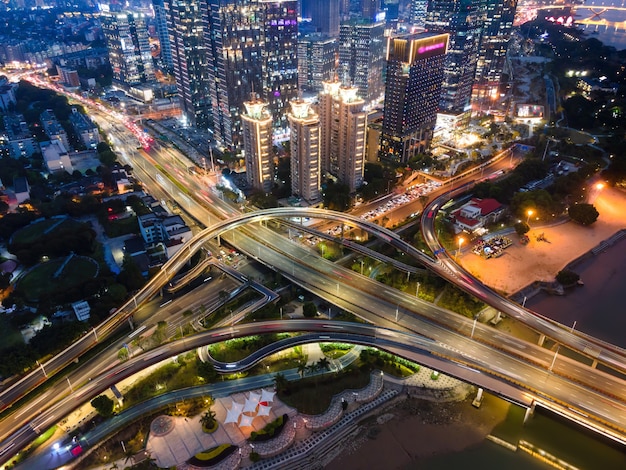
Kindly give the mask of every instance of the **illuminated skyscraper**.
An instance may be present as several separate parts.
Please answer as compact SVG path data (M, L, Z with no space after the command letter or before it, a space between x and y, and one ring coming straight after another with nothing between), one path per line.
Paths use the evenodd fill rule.
M314 113L307 102L300 100L292 100L291 105L291 112L287 114L290 125L291 142L290 146L291 154L291 193L301 197L311 204L320 201L320 180L321 176L320 161L320 123L318 115Z
M174 76L176 81L180 105L184 114L192 125L202 128L209 128L212 124L209 94L209 66L206 48L204 40L201 10L198 2L182 0L164 0L163 11L166 20L169 39L169 48Z
M155 16L156 31L159 39L160 55L162 66L168 73L173 73L173 63L171 47L168 34L167 19L167 12L165 8L164 0L152 0Z
M109 57L113 72L113 79L120 84L126 86L153 81L155 78L146 25L144 15L140 13L122 12L106 12L101 16L102 28L106 40Z
M274 127L287 129L286 108L289 101L297 96L297 29L296 0L208 0L204 10L205 38L208 55L208 69L214 134L217 142L236 151L241 148L241 114L244 103L253 92L259 94L262 100L266 102L273 117Z
M338 48L338 44L337 39L316 33L304 36L299 39L298 50L298 76L299 88L304 91L322 91L322 81L328 81L334 78L336 73L336 64Z
M483 26L473 93L476 104L473 108L489 109L491 103L499 98L499 88L502 81L502 76L505 66L507 49L513 26L517 5L517 0L486 0L486 9Z
M341 86L340 82L323 82L324 89L319 95L319 109L321 129L321 154L322 170L337 178L340 182L347 185L351 192L355 192L363 183L365 155L365 137L367 114L364 110L365 101L358 96L358 89L354 87Z
M273 182L272 151L273 144L272 137L272 117L265 109L268 103L258 100L244 102L245 112L241 114L243 137L243 144L247 181L251 188L268 193L271 191Z
M381 159L395 162L406 163L418 154L428 149L436 121L438 104L441 91L445 60L449 36L445 34L422 33L388 38L387 55L387 78L385 94L384 114L379 155Z
M439 107L440 112L455 114L469 113L473 82L475 75L482 27L484 0L430 0L428 5L425 26L429 32L444 33L449 33L450 37L443 78L443 84Z
M385 40L384 35L385 23L359 19L343 23L340 27L339 64L338 77L344 85L357 86L359 95L369 105L381 98L384 90L383 75Z
M302 0L303 10L303 14L309 15L306 17L311 19L312 24L315 25L317 31L334 38L339 37L340 11L340 0Z

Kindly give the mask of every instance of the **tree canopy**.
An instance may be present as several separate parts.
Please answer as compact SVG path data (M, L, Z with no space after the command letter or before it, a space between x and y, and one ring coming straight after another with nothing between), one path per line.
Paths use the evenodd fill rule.
M595 207L591 204L585 203L576 204L569 207L568 212L571 219L583 225L588 226L592 224L596 221L599 216L599 213Z

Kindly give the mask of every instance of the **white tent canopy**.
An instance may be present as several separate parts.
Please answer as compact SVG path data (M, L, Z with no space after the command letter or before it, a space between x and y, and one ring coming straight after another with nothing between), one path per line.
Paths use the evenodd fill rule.
M251 401L250 399L246 399L245 405L243 409L243 412L255 412L258 405L258 401Z
M261 398L260 397L260 402L264 402L266 403L273 402L273 399L275 395L275 391L268 391L264 389L262 389Z
M259 405L257 416L269 416L270 410L271 410L271 406Z
M261 396L260 394L254 392L250 392L248 397L245 402L244 409L243 407L243 412L255 412L257 407L259 403L259 400Z
M239 403L233 401L231 409L227 409L227 415L224 424L233 423L237 423L240 415L242 414L243 404Z
M239 423L239 427L251 427L252 425L252 423L255 417L253 416L249 416L241 414L241 419Z

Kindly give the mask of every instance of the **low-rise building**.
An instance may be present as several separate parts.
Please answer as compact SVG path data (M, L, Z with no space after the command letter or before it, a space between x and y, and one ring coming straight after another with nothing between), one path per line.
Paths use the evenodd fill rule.
M473 198L451 214L454 223L455 231L458 233L464 231L473 233L491 223L497 222L501 218L504 213L505 207L496 200L488 198L487 199Z
M66 131L59 122L56 117L52 110L48 109L41 113L40 117L40 121L45 132L51 140L60 140L65 148L66 149L71 149Z
M78 136L86 147L91 149L95 149L101 140L98 127L85 115L79 112L77 108L72 108L72 112L69 119Z
M40 145L42 154L47 168L50 173L65 171L71 174L74 170L72 163L65 146L60 140L56 139L47 142L42 142Z
M162 216L153 212L138 217L140 232L147 246L155 246L159 244L164 245L168 259L179 250L183 244L192 238L192 233L190 228L186 225L181 216L177 215Z
M29 157L39 151L39 147L22 114L16 115L8 115L3 118L4 126L5 130L4 134L0 137L1 145L7 149L10 157L14 158Z

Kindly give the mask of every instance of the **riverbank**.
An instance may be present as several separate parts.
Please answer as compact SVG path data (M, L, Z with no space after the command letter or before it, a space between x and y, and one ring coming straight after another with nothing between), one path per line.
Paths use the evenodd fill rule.
M371 468L383 468L387 469L412 468L427 461L435 456L462 451L482 443L497 425L504 421L511 405L504 401L485 394L482 406L478 409L471 406L471 399L460 402L439 403L415 398L408 398L404 395L361 424L356 433L348 438L340 447L340 454L324 468L331 470L357 470Z

